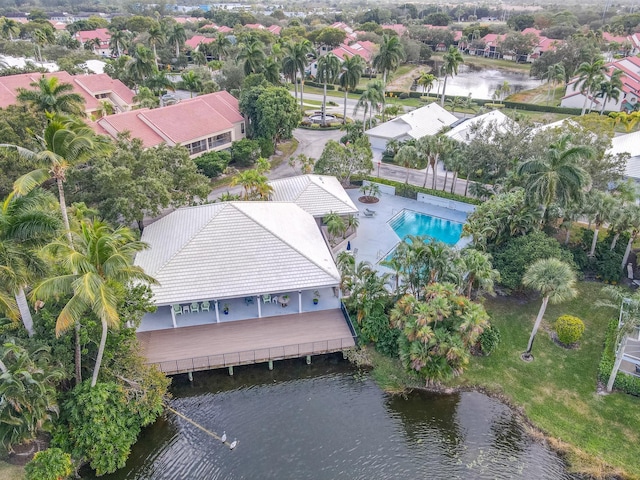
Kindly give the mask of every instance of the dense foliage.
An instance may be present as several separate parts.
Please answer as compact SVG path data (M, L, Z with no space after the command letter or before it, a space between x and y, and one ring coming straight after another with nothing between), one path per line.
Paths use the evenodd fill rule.
M37 452L31 461L25 466L26 480L64 480L70 477L73 472L73 465L71 455L58 448L50 448L43 451Z
M554 329L560 342L566 345L570 345L579 341L583 334L585 329L584 321L574 316L568 315L563 315L558 318L554 324Z

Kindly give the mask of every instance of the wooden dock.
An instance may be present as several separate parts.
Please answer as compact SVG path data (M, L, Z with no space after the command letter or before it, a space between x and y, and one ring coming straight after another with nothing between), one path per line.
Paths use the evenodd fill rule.
M355 340L348 322L339 308L314 312L276 316L143 332L137 334L145 357L149 363L158 365L161 371L167 374L175 374L249 364L342 351L355 345Z

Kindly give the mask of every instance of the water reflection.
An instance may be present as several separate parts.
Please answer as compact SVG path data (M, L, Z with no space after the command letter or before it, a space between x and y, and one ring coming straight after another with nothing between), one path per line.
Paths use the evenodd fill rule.
M317 361L310 368L301 361L280 362L272 373L263 366L238 368L233 378L220 371L196 374L193 386L181 378L177 378L172 406L218 434L225 429L230 439L238 437L240 445L233 451L171 413L144 431L125 469L106 479L349 479L476 478L539 478L568 479L561 460L541 445L531 441L508 408L479 393L442 396L416 392L405 397L388 395L337 357Z

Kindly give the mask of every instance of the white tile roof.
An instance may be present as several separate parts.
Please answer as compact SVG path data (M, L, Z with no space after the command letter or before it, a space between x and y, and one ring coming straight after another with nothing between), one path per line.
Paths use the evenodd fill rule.
M640 180L640 131L623 135L615 136L612 140L612 147L606 152L609 154L614 155L622 153L627 153L631 156L627 161L624 176L626 177Z
M434 102L426 106L416 109L388 122L382 124L366 131L366 135L391 139L395 139L405 135L415 139L428 135L435 135L444 127L449 126L458 120L457 118Z
M356 214L358 210L336 177L307 174L275 180L269 182L273 189L272 199L276 201L293 202L314 217L322 217L331 212L343 215Z
M493 110L485 114L474 117L461 123L449 131L445 133L445 135L462 143L468 143L475 137L475 133L472 131L476 126L485 125L491 122L495 122L498 127L512 121L507 116L498 110Z
M142 240L150 245L150 249L137 254L135 262L158 281L159 285L152 286L154 301L158 305L293 291L297 290L335 286L340 282L340 275L313 217L293 203L267 202L230 202L179 209L147 227L143 232Z

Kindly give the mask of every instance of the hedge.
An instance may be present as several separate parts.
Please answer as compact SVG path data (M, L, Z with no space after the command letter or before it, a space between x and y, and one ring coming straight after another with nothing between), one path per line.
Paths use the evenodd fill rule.
M615 362L615 342L618 325L618 319L612 319L608 325L605 340L604 348L598 371L598 379L605 385L608 381ZM640 396L640 377L636 377L619 371L614 382L614 388L631 395Z
M396 188L396 195L414 199L417 199L417 193L422 193L448 199L470 204L479 205L483 203L481 200L439 190L435 190L381 178L369 176L366 179L372 182L380 183L380 184L392 186Z
M304 85L319 88L324 88L324 84L322 83L318 83L310 80L306 80ZM334 90L336 90L336 86L332 84L327 84L327 91Z

